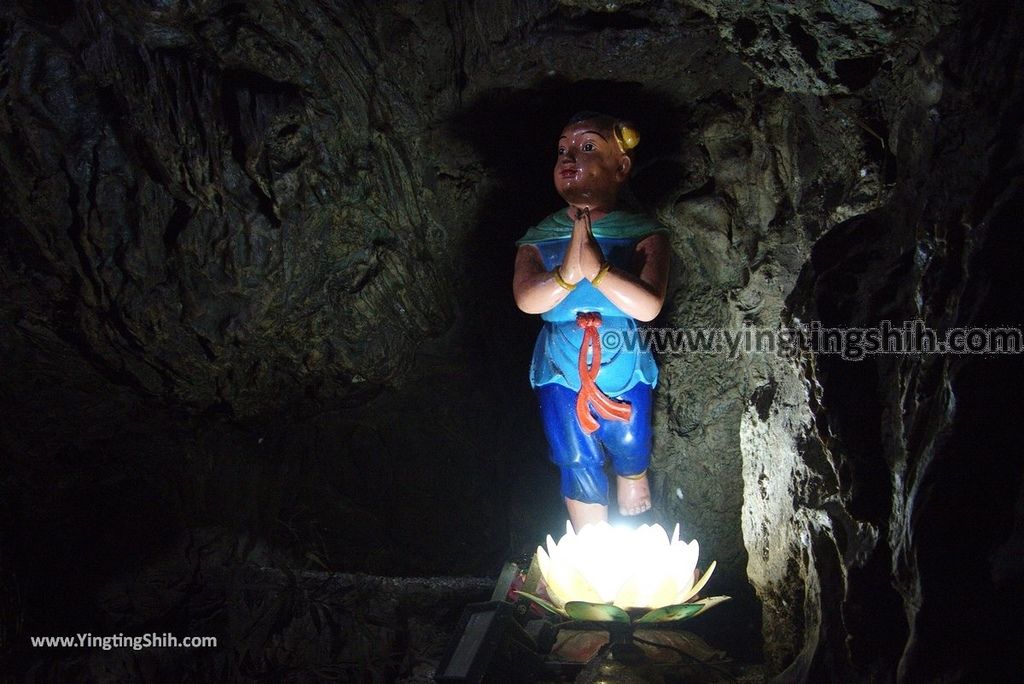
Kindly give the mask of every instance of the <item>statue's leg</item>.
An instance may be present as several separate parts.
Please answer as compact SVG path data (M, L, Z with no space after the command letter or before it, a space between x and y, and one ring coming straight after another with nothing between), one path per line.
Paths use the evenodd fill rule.
M608 481L604 469L604 452L595 435L585 433L580 427L575 412L577 392L557 384L537 387L544 428L551 450L551 461L559 467L561 474L561 489L573 527L577 530L585 524L607 519L608 491Z
M613 467L616 473L616 488L619 513L625 516L635 516L650 510L652 505L647 469L649 464L652 445L652 388L645 384L638 384L617 398L629 402L633 408L629 422L605 421L599 431L603 443L611 457Z
M608 506L601 504L583 502L566 497L565 502L573 528L577 532L586 524L608 521Z

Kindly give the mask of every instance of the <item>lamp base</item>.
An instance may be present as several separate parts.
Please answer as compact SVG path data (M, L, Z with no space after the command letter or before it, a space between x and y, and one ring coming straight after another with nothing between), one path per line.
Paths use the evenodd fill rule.
M657 670L657 666L647 658L642 648L632 643L619 642L606 644L595 658L585 665L575 681L578 684L610 684L614 682L620 684L663 684L666 680Z

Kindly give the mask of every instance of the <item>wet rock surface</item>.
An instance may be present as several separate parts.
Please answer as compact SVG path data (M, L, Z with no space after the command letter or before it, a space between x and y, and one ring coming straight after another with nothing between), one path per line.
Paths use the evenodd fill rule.
M670 298L655 326L676 329L773 330L811 323L847 328L920 320L933 329L1022 325L1015 275L1021 251L1021 58L1015 42L1024 20L1016 7L935 2L736 3L705 1L414 3L136 3L93 1L4 5L0 62L0 369L3 642L15 672L95 681L194 677L207 666L229 678L257 677L274 664L336 679L413 677L418 643L440 640L487 579L415 586L438 611L392 608L372 616L329 601L318 610L307 585L316 578L346 595L373 576L496 576L503 560L528 551L565 522L526 372L538 321L515 310L510 291L514 239L559 204L549 181L554 135L575 110L601 109L633 118L642 133L633 186L637 202L670 227L674 256ZM881 355L678 353L660 353L651 517L700 540L702 562L719 561L713 591L736 597L701 620L707 641L790 681L978 681L1019 670L1021 593L1022 467L1012 435L1022 368L1019 355ZM197 661L97 654L52 658L26 648L28 634L142 630L152 625L220 630L236 650Z

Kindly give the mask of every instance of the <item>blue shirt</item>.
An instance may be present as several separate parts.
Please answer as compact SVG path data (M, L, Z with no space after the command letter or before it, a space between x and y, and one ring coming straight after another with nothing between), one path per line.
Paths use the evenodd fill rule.
M530 379L533 388L554 382L579 392L580 386L578 359L584 331L576 324L576 314L580 312L596 312L602 315L602 323L598 330L601 341L601 367L597 377L597 385L606 394L614 397L641 383L656 386L658 371L652 352L638 344L636 320L622 311L585 278L557 305L540 316L545 322L536 342L531 366ZM595 237L606 258L614 267L632 271L636 243L645 236L620 238ZM545 268L549 270L562 263L569 237L531 242L539 249Z

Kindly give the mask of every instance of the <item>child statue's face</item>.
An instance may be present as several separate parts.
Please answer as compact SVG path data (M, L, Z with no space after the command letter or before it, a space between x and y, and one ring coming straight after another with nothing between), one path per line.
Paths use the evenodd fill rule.
M621 151L612 131L603 128L593 121L588 120L568 125L563 131L558 143L558 152L553 174L556 190L572 206L609 211L614 209L619 191L628 178L631 164L630 158Z

